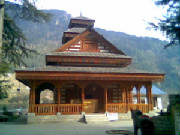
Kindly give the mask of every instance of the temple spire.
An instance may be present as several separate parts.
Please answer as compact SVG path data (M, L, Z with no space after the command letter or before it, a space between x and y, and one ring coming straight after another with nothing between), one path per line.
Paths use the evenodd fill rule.
M82 17L82 12L80 10L80 17Z

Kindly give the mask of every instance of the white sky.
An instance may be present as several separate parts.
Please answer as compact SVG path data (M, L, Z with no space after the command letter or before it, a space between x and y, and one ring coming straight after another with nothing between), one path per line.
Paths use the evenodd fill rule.
M41 9L55 9L64 10L66 11L74 17L79 16L82 11L82 15L90 18L95 19L95 27L101 28L114 31L123 32L134 35L139 36L147 36L154 37L162 39L166 39L161 34L155 31L149 31L146 29L148 25L147 26L147 22L150 22L156 20L153 18L157 17L161 17L162 16L162 12L163 10L158 7L156 7L153 1L154 0L38 0L37 7Z

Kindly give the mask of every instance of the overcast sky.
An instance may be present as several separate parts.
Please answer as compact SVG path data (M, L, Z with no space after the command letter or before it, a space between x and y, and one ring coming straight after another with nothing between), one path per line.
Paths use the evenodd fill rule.
M147 22L150 22L156 20L153 18L157 17L161 17L162 15L162 11L163 10L158 7L156 7L153 1L154 0L38 0L37 7L41 9L55 9L64 10L66 11L74 17L79 16L82 11L82 15L90 18L95 19L95 27L101 28L114 31L123 32L134 35L139 36L147 36L165 39L160 33L152 31L148 31L146 28L148 27Z

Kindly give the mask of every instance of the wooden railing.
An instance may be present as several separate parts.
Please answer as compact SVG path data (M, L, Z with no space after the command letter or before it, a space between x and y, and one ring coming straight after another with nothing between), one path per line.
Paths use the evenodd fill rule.
M37 115L55 115L57 112L57 105L55 104L34 104L36 105L31 105L31 112L33 112Z
M143 112L144 113L145 113L149 112L149 108L148 104L132 104L118 103L110 103L112 104L107 104L107 111L110 112L115 112L126 113L127 111L134 110L139 110Z
M57 112L61 112L63 114L77 114L82 112L82 105L80 104L37 104L29 106L29 112L35 113L37 115L56 115Z
M62 113L63 114L78 114L82 112L82 104L34 104L36 105L31 105L29 108L29 112L35 113L37 115L54 115L58 112ZM145 113L149 112L149 105L147 104L133 104L117 103L113 103L109 104L108 102L107 107L107 111L110 112L114 112L125 113L131 110L139 110Z
M78 114L82 112L82 105L80 104L58 104L58 112L61 112L63 114Z
M145 113L149 112L149 108L148 104L129 104L128 106L128 110L139 110L144 113Z
M107 111L110 112L118 112L123 113L127 112L127 107L125 103L110 103L112 104L107 104Z

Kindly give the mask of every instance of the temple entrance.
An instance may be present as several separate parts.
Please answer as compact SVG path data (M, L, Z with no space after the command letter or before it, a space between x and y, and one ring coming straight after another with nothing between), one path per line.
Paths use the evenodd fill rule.
M104 94L104 89L98 85L94 84L92 84L88 85L85 89L85 93L84 106L84 111L87 113L97 113L106 111L104 109L104 98L103 94L104 96L103 92Z
M61 93L60 91L61 95L60 100L60 104L80 104L82 103L81 98L81 88L77 87L79 86L73 83L67 83L69 84L65 84L61 89Z

